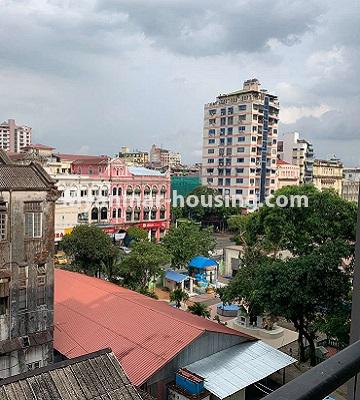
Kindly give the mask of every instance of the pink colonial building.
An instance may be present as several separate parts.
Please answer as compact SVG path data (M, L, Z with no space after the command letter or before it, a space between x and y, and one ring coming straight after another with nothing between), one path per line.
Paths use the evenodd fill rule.
M298 186L300 183L300 166L291 164L283 160L277 160L276 181L276 185L277 189L281 189L282 187L289 186Z
M71 173L80 176L90 176L97 180L101 180L109 189L108 195L109 197L108 208L106 211L107 217L107 223L113 227L115 232L121 229L126 229L131 226L137 226L146 230L149 232L149 237L160 239L169 227L170 219L170 175L141 167L134 167L125 165L124 161L118 158L113 159L106 157L90 157L74 161L71 165ZM98 209L95 204L91 209L90 221L96 222L100 220L104 223L105 212L104 208Z

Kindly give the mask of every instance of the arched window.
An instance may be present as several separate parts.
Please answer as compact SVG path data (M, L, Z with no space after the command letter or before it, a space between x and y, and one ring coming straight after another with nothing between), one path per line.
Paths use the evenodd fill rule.
M112 217L114 220L117 216L117 211L118 210L114 209L112 211Z
M120 207L117 211L117 214L118 218L121 218L122 214L122 211Z
M132 208L130 207L128 207L126 211L126 221L132 221Z
M150 211L149 207L145 207L143 211L143 219L145 220L149 220L150 212Z
M112 190L112 195L115 196L116 196L117 192L117 188L115 186Z
M92 209L91 212L91 220L94 221L98 221L98 218L99 214L98 207L97 209L96 207Z
M134 193L138 196L141 194L141 190L140 186L136 186L135 191L134 189Z
M126 193L129 195L132 195L133 191L133 189L130 185L129 187L128 185Z
M118 196L121 196L122 192L122 190L119 186L118 191Z
M157 219L157 208L155 205L153 208L152 206L151 213L151 219L153 220Z
M161 194L163 197L166 193L166 188L167 187L163 186L161 188Z
M157 186L153 186L152 191L152 196L155 197L157 195L158 191L158 190Z
M144 195L146 196L150 195L151 191L150 187L147 185L146 185L144 189Z
M108 216L108 211L106 207L102 207L104 208L101 208L101 210L100 214L101 220L107 220Z
M140 207L136 207L134 211L134 219L135 221L139 221L140 219L141 209Z
M166 210L165 206L161 206L160 213L160 219L165 219L166 217Z

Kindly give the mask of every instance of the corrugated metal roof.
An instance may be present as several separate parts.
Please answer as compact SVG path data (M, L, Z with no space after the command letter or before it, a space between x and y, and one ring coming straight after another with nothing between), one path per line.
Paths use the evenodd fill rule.
M129 380L120 366L113 353L108 349L94 353L72 360L68 360L5 379L0 382L0 399L13 400L42 400L46 399L69 400L75 399L78 400L96 399L107 400L141 400L142 396L138 392L130 383Z
M179 283L189 279L189 276L183 274L177 273L178 272L172 270L168 270L165 274L165 278L174 282Z
M162 301L158 301L102 280L63 270L55 270L55 321L54 344L55 349L70 358L75 357L107 347L112 349L133 384L139 386L194 340L202 335L206 331L235 335L250 340L254 339L234 330L211 321L174 308Z
M295 359L261 341L241 343L205 358L185 367L189 370L201 376L205 379L205 388L219 398L223 399L261 380L285 367L294 363Z
M198 268L205 268L209 266L216 266L218 265L216 261L202 256L196 256L198 257L194 257L189 263L190 268L191 267Z
M165 176L165 174L164 174L159 171L150 169L143 167L136 167L130 166L129 168L128 166L128 171L132 174L138 176Z

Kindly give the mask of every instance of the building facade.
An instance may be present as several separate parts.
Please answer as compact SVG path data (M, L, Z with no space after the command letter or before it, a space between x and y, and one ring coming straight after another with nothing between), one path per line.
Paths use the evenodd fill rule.
M0 150L0 379L50 364L53 358L53 288L54 222L55 201L58 195L54 182L38 164L32 163L27 165L13 164L4 152Z
M14 119L10 119L0 124L0 149L10 152L17 153L21 152L24 147L31 145L32 132L32 128L27 126L21 126L17 125Z
M72 162L69 176L54 176L58 181L58 186L63 195L59 201L63 204L57 204L56 216L60 235L70 228L80 223L91 223L110 228L115 232L122 229L126 229L131 226L137 226L148 231L150 237L160 239L165 233L169 227L170 215L170 175L142 167L129 166L125 164L124 160L119 158L112 159L106 156L83 158Z
M327 189L332 189L336 191L340 196L342 192L343 166L340 160L335 159L327 160L320 160L318 159L314 161L313 168L313 182L314 186L320 190Z
M178 152L172 152L166 149L164 149L153 144L150 150L150 157L149 161L151 166L156 168L171 167L176 166L181 164L181 154Z
M264 90L257 79L244 81L243 89L232 93L218 96L216 101L205 105L204 112L203 146L202 163L202 184L218 189L221 194L233 196L243 196L250 206L254 206L260 202L264 202L265 198L274 192L276 188L276 168L279 104L277 96L271 94Z
M360 167L355 168L344 168L343 170L342 193L342 197L347 200L354 202L358 202L359 193L360 185Z
M277 160L276 183L277 189L281 189L282 187L289 186L298 186L300 183L300 166L291 164L283 160Z
M279 158L285 161L290 164L298 165L300 168L300 183L311 183L313 179L313 173L314 153L312 144L310 142L300 138L300 134L297 132L284 133L283 140L279 141L278 146Z
M140 166L145 166L148 164L149 160L149 153L147 152L137 150L133 151L130 151L128 147L122 147L120 152L118 156L119 158L124 160L127 165Z

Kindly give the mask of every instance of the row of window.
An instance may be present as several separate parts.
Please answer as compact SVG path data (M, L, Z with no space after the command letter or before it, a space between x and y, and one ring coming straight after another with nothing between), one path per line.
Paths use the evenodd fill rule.
M42 238L42 219L41 202L35 202L33 203L25 203L24 212L24 230L25 238ZM7 204L4 202L0 202L0 241L4 241L7 240L7 233L8 215Z
M25 311L28 307L28 267L27 266L23 267L19 267L19 287L17 301L18 311ZM36 288L35 292L36 300L36 305L39 306L46 304L47 297L46 290L46 264L42 264L37 266ZM0 315L7 315L9 308L10 288L8 280L4 279L0 284Z
M223 108L220 111L221 116L222 115L226 115L226 114L230 115L234 113L235 108L232 106L233 107ZM246 103L238 106L238 111L246 111L247 107ZM210 109L209 111L209 115L216 115L217 111L217 109Z
M232 127L228 127L226 128L220 128L217 133L218 135L223 136L226 134L231 136L234 132L234 128ZM253 132L257 132L262 135L262 129L255 125L251 125L251 131ZM216 129L212 128L208 130L208 136L215 136L216 134ZM239 125L238 128L238 132L241 133L246 131L246 125ZM274 129L271 131L268 132L271 133L277 134L277 129Z
M224 159L223 158L219 158L218 161L220 166L227 165L225 166L230 166L232 163L232 158L227 158L224 162ZM245 163L245 158L236 158L235 164L236 163ZM276 159L273 159L267 158L267 163L276 164ZM207 161L208 164L215 164L215 159L211 158L210 157ZM251 157L250 159L250 163L256 163L257 161L255 157ZM231 154L226 154L229 155Z

